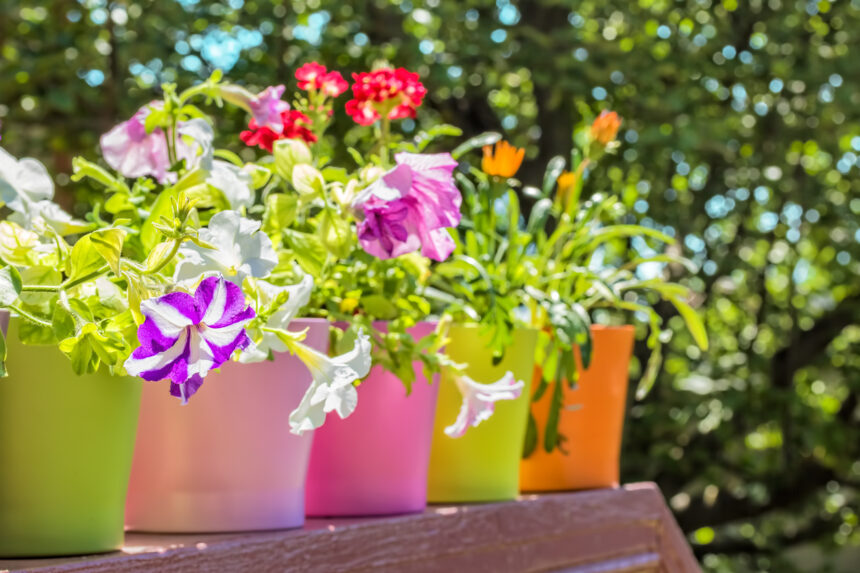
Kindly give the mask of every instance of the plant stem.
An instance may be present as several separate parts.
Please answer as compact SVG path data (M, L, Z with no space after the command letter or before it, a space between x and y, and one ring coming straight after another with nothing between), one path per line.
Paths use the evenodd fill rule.
M164 268L174 257L177 253L182 241L174 239L174 243L172 248L167 257L156 266L152 269L144 271L143 274L154 274L158 272Z
M109 266L105 266L97 270L71 281L67 281L59 285L23 285L21 289L24 292L58 292L61 290L69 289L101 275L109 270Z
M380 156L384 167L388 167L389 161L389 150L390 128L390 119L388 118L386 113L381 120L381 124L380 143L381 143Z
M44 320L29 313L18 306L14 305L10 305L8 308L14 311L24 318L41 326L50 328L52 325L51 323Z

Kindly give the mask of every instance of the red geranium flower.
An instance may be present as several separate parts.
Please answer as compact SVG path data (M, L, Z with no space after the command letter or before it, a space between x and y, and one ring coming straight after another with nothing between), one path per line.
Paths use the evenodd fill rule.
M249 123L249 130L241 132L240 139L248 146L258 146L272 153L274 142L281 139L300 139L308 143L313 143L317 141L317 137L309 128L312 124L309 117L303 113L296 110L285 110L280 113L283 126L283 130L279 133L265 126L261 126L252 118Z
M352 86L353 99L346 103L346 112L360 125L370 125L385 115L388 119L415 118L416 109L421 105L426 94L426 89L420 81L418 75L403 68L386 68L353 75L354 82Z
M336 71L329 72L326 67L316 62L310 62L302 66L296 70L295 76L298 81L298 88L306 91L313 90L320 91L330 97L337 97L347 90L348 85L340 73Z

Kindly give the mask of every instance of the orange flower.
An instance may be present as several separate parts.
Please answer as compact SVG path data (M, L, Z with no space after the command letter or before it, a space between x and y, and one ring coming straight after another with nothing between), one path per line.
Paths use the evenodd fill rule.
M577 181L581 173L579 169L575 172L564 171L557 179L557 197L556 199L562 207L566 210L572 195L575 191L577 185Z
M491 145L483 146L482 170L489 175L507 178L513 177L519 169L524 157L525 149L512 146L506 141L503 140L496 143L494 151Z
M574 188L576 184L577 178L576 174L566 171L565 171L557 178L558 194L564 199Z
M596 141L605 146L614 141L621 124L621 119L616 112L604 110L594 121L591 127L591 137L593 141Z

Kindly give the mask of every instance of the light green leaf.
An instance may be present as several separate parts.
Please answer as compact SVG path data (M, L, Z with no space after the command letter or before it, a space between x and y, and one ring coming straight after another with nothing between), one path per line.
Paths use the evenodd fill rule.
M292 185L301 195L310 196L321 194L325 186L325 182L323 176L317 169L310 165L306 164L297 164L292 169L291 181Z
M313 157L310 149L304 142L294 139L282 139L275 142L273 151L275 170L280 177L287 181L292 181L293 171L296 166L305 164L309 165L313 162Z
M283 236L286 244L293 252L300 266L308 273L315 277L319 277L326 259L327 251L317 235L299 232L291 229L284 229Z
M108 264L115 275L120 277L120 262L124 240L126 235L125 231L117 228L109 228L95 231L89 235L91 241L94 249L101 255Z
M698 312L683 300L677 297L666 297L675 307L684 320L687 327L700 349L706 351L709 345L706 328Z
M265 210L263 216L262 231L271 237L278 235L292 224L296 216L298 204L298 197L292 194L276 193L272 193L267 196Z
M73 281L89 275L96 272L104 266L104 259L100 253L95 247L91 237L95 233L81 237L72 248L71 254L67 264L67 271L68 281Z
M487 145L492 145L501 140L502 136L500 133L494 132L487 132L473 137L467 140L454 149L451 153L454 159L458 159L463 155L472 150L477 148L481 148Z
M554 156L548 163L544 174L542 190L544 196L549 197L555 188L558 178L562 173L566 165L565 159L561 156Z
M318 231L323 245L335 256L339 258L344 258L349 255L353 242L353 234L349 222L336 214L332 210L328 209L321 214L320 224Z

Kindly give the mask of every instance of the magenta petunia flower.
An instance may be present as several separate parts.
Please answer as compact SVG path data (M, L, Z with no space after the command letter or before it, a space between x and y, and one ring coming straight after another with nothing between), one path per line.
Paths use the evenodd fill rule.
M251 342L245 331L245 325L256 316L254 310L246 305L241 289L221 277L209 277L201 282L193 296L183 292L175 292L144 301L141 305L141 311L146 318L138 330L139 346L125 362L125 371L149 381L171 380L170 394L182 399L183 404L198 390L209 371L219 367L230 358L235 350L245 348Z
M168 181L170 164L166 137L160 127L147 134L145 127L145 121L152 107L160 106L161 102L154 101L142 107L128 120L116 126L102 136L100 142L104 159L112 168L124 176L130 178L150 176L162 183Z
M453 171L457 164L450 154L423 154L399 153L394 157L397 165L365 190L356 200L356 205L360 205L365 215L358 228L359 240L365 251L381 259L391 258L420 249L423 255L438 261L446 260L456 246L447 229L458 225L461 217L460 208L462 197L454 182Z

